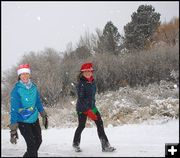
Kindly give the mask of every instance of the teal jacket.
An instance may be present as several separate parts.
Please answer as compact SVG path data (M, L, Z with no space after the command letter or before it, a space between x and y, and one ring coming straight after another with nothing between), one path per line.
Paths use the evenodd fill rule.
M38 118L38 112L43 112L44 110L44 109L41 102L39 93L36 85L32 82L32 85L30 89L27 89L26 86L19 81L20 82L17 82L12 90L11 95L10 102L11 106L10 117L10 124L19 123L17 122L34 123ZM24 117L28 114L29 115L28 117Z

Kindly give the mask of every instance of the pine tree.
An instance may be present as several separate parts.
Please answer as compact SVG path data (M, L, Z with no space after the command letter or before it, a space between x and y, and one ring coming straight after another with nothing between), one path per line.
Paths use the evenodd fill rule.
M120 44L121 36L118 31L117 27L115 26L114 25L110 20L105 26L103 30L103 34L100 38L98 45L99 50L103 53L106 52L110 52L112 53L117 54L119 49Z
M151 41L152 36L155 31L160 24L160 13L155 12L155 9L151 6L153 5L140 5L136 12L135 12L131 15L132 21L128 23L128 24L124 26L125 36L125 45L127 49L132 50L137 49L135 50L140 50L144 49L147 41Z

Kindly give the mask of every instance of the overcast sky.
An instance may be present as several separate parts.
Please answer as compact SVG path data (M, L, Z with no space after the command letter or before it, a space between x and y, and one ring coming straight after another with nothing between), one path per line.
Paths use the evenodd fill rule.
M137 11L139 5L144 4L151 4L155 9L155 11L161 13L161 22L168 21L172 19L172 17L179 17L179 2L177 1L172 2L168 1L163 2L159 1L153 2L149 1L138 1L134 2L130 1L119 2L117 1L111 2L103 1L105 2L99 1L100 2L87 1L83 2L79 1L60 2L56 1L52 2L30 2L32 1L26 2L14 1L16 2L1 1L1 61L2 71L9 69L16 64L22 58L23 54L28 53L31 51L40 51L45 49L43 48L53 48L58 51L65 51L68 43L72 42L74 48L77 43L81 35L83 36L87 31L90 33L95 33L96 28L103 29L106 23L111 20L121 34L123 33L123 28L127 23L131 21L131 17L132 13Z

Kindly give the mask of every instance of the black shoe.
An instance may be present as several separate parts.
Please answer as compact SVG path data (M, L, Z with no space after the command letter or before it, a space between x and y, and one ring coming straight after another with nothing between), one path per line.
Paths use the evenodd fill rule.
M76 152L81 152L82 151L79 146L80 145L77 145L73 144L73 148L74 148Z
M29 157L28 152L25 152L23 156L24 157Z
M115 147L108 146L110 147L106 147L102 149L102 152L112 152L117 149L113 148Z

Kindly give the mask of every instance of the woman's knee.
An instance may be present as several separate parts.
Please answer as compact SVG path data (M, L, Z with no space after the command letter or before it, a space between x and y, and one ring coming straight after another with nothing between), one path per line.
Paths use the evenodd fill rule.
M38 144L41 145L42 143L42 138L38 140Z
M85 128L85 124L79 124L78 127L79 130L83 130Z
M36 146L37 144L37 148L39 148L42 143L42 138L39 138L37 141Z

